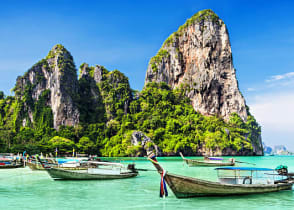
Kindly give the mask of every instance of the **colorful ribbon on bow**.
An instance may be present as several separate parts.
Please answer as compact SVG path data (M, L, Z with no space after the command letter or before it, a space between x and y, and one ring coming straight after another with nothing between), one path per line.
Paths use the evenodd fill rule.
M160 197L167 197L168 195L168 193L165 180L164 177L166 173L165 169L161 174L160 190Z
M149 157L150 159L156 162L158 162L156 158L156 155L155 154L151 154Z

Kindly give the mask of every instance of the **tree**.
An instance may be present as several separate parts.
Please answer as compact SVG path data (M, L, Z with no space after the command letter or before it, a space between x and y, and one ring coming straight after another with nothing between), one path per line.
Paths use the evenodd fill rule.
M72 150L74 147L74 142L72 140L68 139L58 136L54 136L54 137L50 139L48 143L53 151L56 147L57 148L59 152L64 153L68 153L72 152Z
M80 153L92 154L90 153L95 151L95 146L94 142L93 142L87 137L83 136L79 141L77 145L78 148Z
M24 128L21 128L19 132L17 134L15 138L15 143L19 144L23 144L24 145L30 142L34 142L34 130L32 128L26 127L22 127Z
M65 126L63 125L59 127L58 135L65 138L70 139L75 139L75 132L74 127L70 126Z
M4 92L2 91L0 91L0 100L4 99Z

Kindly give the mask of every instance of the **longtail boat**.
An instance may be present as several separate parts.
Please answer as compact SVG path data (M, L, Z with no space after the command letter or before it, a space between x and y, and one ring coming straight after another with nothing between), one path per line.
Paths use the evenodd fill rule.
M17 161L18 160L13 160L9 158L0 158L0 169L10 169L23 167L23 164L22 163Z
M205 166L209 167L226 166L234 166L235 164L235 159L231 157L229 162L225 162L224 163L223 158L217 157L205 157L204 160L200 160L190 159L185 158L181 152L180 153L180 154L184 162L186 162L188 166L192 167L195 166Z
M32 170L44 170L44 169L41 163L40 163L36 161L32 161L30 162L26 162L26 165Z
M37 155L30 158L28 156L25 162L25 165L29 167L32 170L44 170L44 168L41 163L40 163L37 158L39 156ZM48 165L46 164L55 164L55 160L50 158L45 158L47 159L42 159L44 163L44 164Z
M87 169L86 165L82 163L75 161L64 162L60 164L55 160L50 158L48 158L42 160L45 167L50 167L66 169L73 170L83 170ZM36 159L37 160L31 160L25 163L31 170L45 170L45 169L41 163Z
M273 175L280 176L274 169L260 168L234 167L217 168L218 173L219 177L219 182L215 182L179 175L173 174L168 172L163 169L156 159L155 155L151 154L148 158L153 164L162 178L166 182L177 198L184 198L206 196L225 196L238 195L253 194L262 193L275 192L283 190L291 190L293 183L293 179L270 180L266 179L259 179L255 176L257 172L262 172L263 175L269 175L266 177L273 177ZM229 175L226 175L228 171L233 173ZM220 172L225 172L222 176ZM242 173L245 172L245 175Z
M10 169L23 167L23 164L17 163L15 164L0 164L0 169Z
M118 163L105 162L89 161L88 162L89 166L87 169L83 170L76 170L60 168L49 167L45 165L43 165L43 166L50 176L55 180L97 180L114 179L118 179L134 177L138 175L138 171L135 169L134 164L129 164L127 168L122 164ZM41 160L39 158L39 161L43 164Z

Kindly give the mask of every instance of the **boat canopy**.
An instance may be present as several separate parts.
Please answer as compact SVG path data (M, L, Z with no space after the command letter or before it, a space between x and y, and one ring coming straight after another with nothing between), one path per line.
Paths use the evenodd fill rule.
M223 160L223 158L219 157L208 157L209 160Z
M0 158L0 161L11 161L11 159L7 158Z
M234 170L249 171L274 171L274 169L267 168L263 168L247 167L223 167L219 168L215 168L215 170Z
M88 163L90 163L98 165L103 165L108 166L106 165L113 166L123 167L124 165L120 163L107 162L93 161L88 161Z

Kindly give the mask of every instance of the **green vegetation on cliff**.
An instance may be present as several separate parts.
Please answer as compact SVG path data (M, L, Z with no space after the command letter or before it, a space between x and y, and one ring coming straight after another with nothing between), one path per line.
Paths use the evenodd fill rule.
M217 14L216 14L210 9L207 9L200 11L193 15L191 18L187 19L185 23L179 27L177 31L171 34L165 41L162 46L169 46L174 42L176 38L180 37L188 27L195 24L195 23L199 23L206 20L212 21L213 23L220 24L219 21L220 20Z
M158 67L157 66L161 63L163 58L167 58L169 55L168 51L166 50L160 49L156 56L152 57L150 60L151 67L153 72L157 72L158 71Z
M108 139L105 147L102 151L102 155L107 156L121 156L130 155L130 150L138 150L139 148L130 147L131 135L133 130L139 130L145 132L162 150L166 154L172 154L181 151L185 151L191 154L195 154L198 148L204 148L212 150L230 148L236 151L240 151L245 149L252 150L251 139L253 135L260 134L260 128L252 116L248 117L250 118L245 124L237 114L233 114L229 122L225 123L222 119L216 116L207 117L197 113L189 103L189 99L184 97L180 89L173 91L164 83L148 83L141 93L139 99L132 101L130 105L130 113L123 117L121 123L116 125L117 134Z
M216 116L204 116L196 112L189 103L189 99L183 96L183 90L179 89L173 91L164 83L148 83L146 87L140 93L138 98L134 98L130 103L128 112L124 114L124 103L118 98L126 100L129 87L124 81L121 73L117 71L105 76L108 85L102 83L98 84L103 92L105 104L110 105L109 109L112 117L107 123L103 115L94 123L86 123L86 120L78 126L74 127L61 126L59 131L54 130L50 124L44 122L45 116L51 117L50 110L48 113L46 108L41 99L36 105L36 110L44 110L37 119L39 125L44 125L40 128L28 127L22 127L16 131L13 123L10 122L15 119L9 115L15 107L15 99L9 97L0 100L0 129L6 131L6 135L0 136L0 143L7 145L0 151L7 151L16 152L22 149L32 152L42 151L45 152L53 151L56 146L63 152L72 152L73 147L80 152L91 153L106 156L121 156L134 155L142 146L131 146L131 133L135 130L139 130L144 132L161 148L163 153L168 154L173 154L180 151L186 151L186 153L195 154L199 148L204 148L212 150L230 148L236 151L240 151L245 149L252 150L251 141L254 141L260 134L260 128L253 117L250 115L247 122L243 122L237 114L233 114L229 122L225 123L222 119ZM121 97L112 97L114 93L120 96ZM120 85L118 81L123 81L124 85ZM114 86L110 81L116 81ZM47 93L42 94L45 98Z
M78 153L96 154L104 156L132 156L142 149L142 145L132 145L131 136L134 131L142 131L159 147L163 154L171 155L183 150L186 154L197 154L201 150L228 150L240 152L253 150L252 143L259 141L260 133L260 127L247 110L249 116L245 123L237 114L233 114L227 123L218 116L203 116L194 110L189 99L184 95L184 88L172 90L166 83L148 83L141 92L135 92L130 87L128 79L125 75L117 70L109 71L102 66L90 67L86 64L82 64L80 68L80 77L77 82L75 65L69 52L61 45L57 45L50 52L47 57L36 64L23 76L18 78L17 83L14 89L15 97L11 96L5 97L2 91L0 91L0 152L20 152L25 150L29 153L53 152L57 147L61 153L71 153L74 147ZM47 86L48 79L45 73L52 73L53 60L57 61L59 78L63 84L57 92L56 96L62 91L70 95L72 100L68 107L64 107L57 111L64 112L69 110L71 105L76 104L79 112L77 117L78 123L74 127L61 125L57 130L53 128L54 121L51 90ZM169 53L163 49L150 61L157 65L164 58L168 58ZM68 90L77 87L76 91ZM77 86L71 86L74 82Z
M206 20L212 21L212 22L217 24L221 24L223 23L215 13L210 9L207 9L200 11L193 15L191 18L187 19L185 23L179 27L177 31L171 34L164 42L161 48L154 57L153 56L150 60L151 67L153 72L157 72L158 70L158 65L162 62L162 58L166 58L169 56L169 52L166 49L172 45L174 43L175 43L178 38L183 35L183 34L188 27L197 23L199 23ZM177 47L177 53L179 53L178 49Z
M105 109L99 87L96 84L93 78L94 71L94 67L86 67L86 71L89 73L89 77L81 77L79 80L79 88L78 105L80 113L80 123L85 124L89 124L99 122L104 123L106 122L106 118ZM82 64L80 68L84 68Z
M74 146L78 152L92 153L107 156L121 156L134 155L142 146L131 146L131 133L135 130L139 130L144 132L161 148L163 153L168 154L172 154L181 151L186 151L186 153L195 154L199 148L211 149L211 150L231 148L233 150L238 151L246 149L250 151L252 147L251 141L255 140L260 134L260 127L256 122L254 118L250 115L247 122L243 122L237 114L233 114L229 122L225 123L222 119L216 116L204 116L196 112L189 103L189 99L183 96L183 90L179 89L173 91L164 83L148 83L146 87L141 91L139 98L133 99L129 106L129 111L124 114L124 103L121 99L126 100L129 86L120 84L110 85L110 80L115 80L120 81L121 72L115 71L111 75L106 75L105 83L99 84L104 96L104 100L107 105L112 117L107 123L103 115L93 115L99 118L94 124L90 117L89 124L85 121L78 126L74 127L61 126L58 132L52 128L51 119L52 115L51 110L45 106L42 99L35 105L36 123L37 126L27 127L15 126L15 118L12 114L18 105L15 99L11 97L0 100L0 126L1 131L0 142L6 146L1 148L2 152L6 151L17 152L22 149L31 152L36 152L41 151L45 152L54 151L54 147L59 147L60 151L70 153ZM48 92L45 92L42 95L45 99ZM88 106L92 110L89 104L84 103L83 106ZM16 127L22 127L17 130ZM70 139L70 141L64 139Z
M128 106L130 102L132 96L131 95L131 89L129 83L128 78L118 70L114 70L103 75L102 81L97 84L100 90L105 106L108 120L115 119L116 119L120 120L124 114L128 113Z

